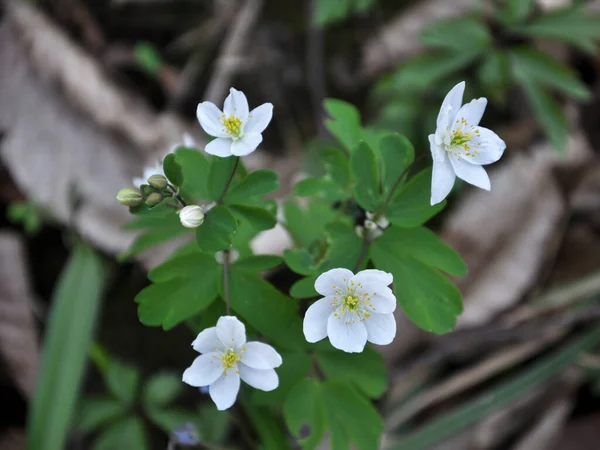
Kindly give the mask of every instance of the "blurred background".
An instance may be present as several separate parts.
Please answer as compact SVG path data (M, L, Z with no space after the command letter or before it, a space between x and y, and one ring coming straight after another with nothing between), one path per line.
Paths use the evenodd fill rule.
M137 234L122 228L131 217L115 200L116 192L189 133L202 149L206 139L195 119L196 104L207 99L221 105L231 85L247 93L251 107L271 101L276 111L261 148L245 160L249 168L269 167L280 173L279 199L293 191L293 182L323 170L319 151L334 142L324 127L323 99L336 97L356 105L363 123L373 130L388 129L407 135L419 153L429 154L427 139L445 93L458 81L467 80L466 100L483 95L490 100L482 125L494 130L508 143L504 158L490 169L493 189L489 194L458 183L444 212L428 224L466 259L470 274L458 281L466 307L456 331L441 338L419 330L398 312L399 336L383 352L390 374L390 390L377 404L385 419L382 449L583 450L600 448L600 134L600 1L548 0L79 0L0 0L0 450L24 449L28 425L31 449L164 449L177 444L213 449L258 448L250 421L238 411L218 413L204 395L180 382L182 370L190 364L192 332L184 324L168 332L140 325L133 297L147 284L146 272L172 251L173 244L155 245L180 233L174 227ZM256 252L280 254L290 241L278 229L254 242ZM284 292L295 279L291 271L272 274L274 284ZM267 442L262 449L279 448Z

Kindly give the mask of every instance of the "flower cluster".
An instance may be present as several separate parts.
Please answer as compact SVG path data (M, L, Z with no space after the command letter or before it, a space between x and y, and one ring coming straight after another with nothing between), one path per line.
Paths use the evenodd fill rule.
M321 274L315 281L315 290L322 296L307 309L303 322L303 332L306 340L312 344L327 338L334 348L351 353L362 352L368 342L379 345L391 344L396 335L396 321L394 315L397 305L396 296L390 287L393 282L393 274L374 269L363 270L355 274L346 268L336 268ZM275 369L282 364L282 358L274 348L262 342L247 342L245 326L239 319L231 315L220 317L216 326L201 331L191 345L200 354L183 374L183 382L207 392L219 410L230 408L236 400L242 381L257 389L270 392L278 387L279 379ZM448 196L457 177L483 189L490 190L490 180L483 166L498 161L504 152L505 144L494 132L479 125L487 103L485 98L476 99L462 106L465 82L456 85L445 97L438 116L436 132L429 136L433 165L430 205L440 203ZM245 156L254 151L262 141L262 134L273 117L273 105L266 103L250 111L246 95L232 87L222 110L210 102L200 103L197 108L197 119L205 132L215 138L204 147L204 152L218 157ZM178 189L167 182L162 159L155 164L145 168L142 177L133 179L134 188L126 188L120 191L117 197L120 202L133 208L144 203L152 208L167 195L178 201L178 213L182 225L187 228L196 228L202 225L206 214L214 205L189 205L180 197ZM365 211L366 219L356 227L356 231L367 243L382 235L390 225L380 210L376 213ZM226 266L239 256L232 248L215 254L216 261ZM184 136L184 147L196 147L192 139L188 136Z

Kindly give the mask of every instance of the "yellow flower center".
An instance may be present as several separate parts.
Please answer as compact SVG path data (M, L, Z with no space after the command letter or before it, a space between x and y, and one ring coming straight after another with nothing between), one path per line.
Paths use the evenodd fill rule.
M357 296L348 295L344 298L343 302L349 311L353 311L353 312L358 310L360 302Z
M225 128L228 134L236 138L240 137L242 130L242 123L241 119L236 116L232 115L227 118L224 113L221 118L221 121Z
M471 148L472 140L475 136L480 137L479 129L473 126L469 126L468 122L463 117L459 122L457 119L456 123L460 125L458 126L451 135L451 140L447 147L449 152L459 148L464 151L463 155L466 156L474 157L480 153L477 148L473 149ZM480 143L475 141L475 147L479 147Z
M239 360L241 359L239 355L231 349L227 350L221 357L222 364L224 368L225 369L232 369Z

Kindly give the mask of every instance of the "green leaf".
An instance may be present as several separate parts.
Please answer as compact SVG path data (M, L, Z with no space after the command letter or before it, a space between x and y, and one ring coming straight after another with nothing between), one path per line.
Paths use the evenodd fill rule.
M383 174L383 192L386 197L395 184L397 180L407 169L414 159L414 149L411 143L405 136L398 134L389 134L381 139L379 146L382 159L381 169Z
M347 382L355 387L359 391L372 398L379 398L387 389L387 375L384 362L380 353L370 347L365 347L364 352L357 354L346 353L337 351L329 352L318 352L316 355L317 362L328 380L342 381Z
M290 295L295 298L299 299L310 298L315 297L319 295L315 290L314 286L317 276L309 276L301 279L292 285L290 289Z
M594 54L596 50L596 41L600 40L600 15L589 12L586 8L578 7L560 9L540 16L528 24L517 30L523 34L540 38L552 39L567 42L590 54Z
M350 0L319 0L315 2L314 19L313 17L314 24L321 27L344 19L350 12Z
M515 78L519 81L532 107L537 119L543 127L552 145L560 152L564 152L568 131L568 127L567 122L559 106L553 98L541 89L536 79L526 70L522 70L517 60L513 59L512 67Z
M254 255L249 257L241 259L237 261L232 265L241 270L256 272L256 273L273 269L283 263L282 258L278 256L272 255Z
M164 64L159 53L151 43L145 42L138 42L134 47L134 59L141 68L150 75L158 75L158 73L162 68Z
M510 56L515 77L519 80L525 78L530 81L551 87L578 101L585 101L590 99L591 93L585 84L579 80L575 72L568 67L542 52L530 47L524 47L511 51Z
M297 438L303 449L308 450L315 449L320 443L322 439L326 428L325 409L322 398L321 385L314 379L305 379L297 384L289 393L284 404L284 417L288 428L292 434ZM308 435L303 426L308 426Z
M322 151L322 157L326 167L326 170L331 180L335 182L343 191L349 186L350 180L350 173L349 160L346 154L341 150L337 148L327 148Z
M97 438L92 447L93 450L109 450L120 449L143 450L149 448L146 436L144 425L142 419L134 416L130 416L121 421L115 423L111 425Z
M326 127L343 145L348 151L352 151L359 142L361 135L361 127L360 114L357 108L349 103L335 99L326 99L324 103L325 109L332 118L325 121Z
M482 62L477 71L478 80L487 94L499 103L504 103L505 99L505 92L508 88L510 84L510 73L509 69L510 65L508 56L505 51L495 50L486 52L483 58Z
M253 228L258 231L262 231L274 228L276 226L277 222L275 215L263 207L258 206L236 205L230 205L229 209L238 221L245 221Z
M44 339L44 349L35 394L30 405L27 425L29 448L40 450L63 450L66 445L66 438L72 418L78 393L80 388L99 307L105 276L101 260L90 247L77 242L67 264L62 272L53 296Z
M100 427L119 418L124 416L127 412L118 400L110 398L88 398L83 400L76 419L76 427L80 430L86 433L91 433L95 431Z
M465 49L460 53L429 53L412 57L405 59L402 65L393 76L393 82L397 89L403 92L421 92L453 73L463 69L468 66L480 55L480 51L476 50Z
M447 49L456 52L463 52L466 48L470 51L483 51L490 47L492 40L488 29L480 19L473 17L463 17L459 18L454 18L438 20L426 26L421 32L420 40L423 45Z
M303 179L294 186L295 195L302 197L318 197L323 198L331 202L339 201L345 198L346 194L334 180L328 176L320 176L316 177L311 177Z
M252 390L252 401L257 405L265 405L269 404L274 405L278 404L284 400L292 388L298 384L307 374L311 367L311 360L308 354L304 352L296 352L282 351L281 355L284 362L277 370L279 381L279 386L275 390L268 392L257 390Z
M199 252L185 254L169 260L152 270L148 276L155 283L145 288L136 296L135 300L138 305L138 314L141 322L148 326L157 326L162 325L164 329L169 329L207 308L216 298L218 291L218 286L222 277L222 266L218 264L213 255Z
M134 230L150 228L182 228L178 216L172 207L167 206L164 202L150 209L139 213L128 223L121 228L124 230Z
M242 269L234 264L231 268L229 288L230 292L230 306L243 320L284 349L291 349L300 348L305 346L302 331L302 322L298 314L298 307L297 303L274 288L272 284L259 277L254 273Z
M267 194L276 190L279 188L279 182L277 178L277 174L272 170L262 169L250 173L234 186L230 188L225 197L225 203L232 204L241 203L253 197Z
M106 385L109 391L120 401L126 406L130 406L134 404L140 383L140 374L135 368L131 366L116 360L111 360L106 372L104 375Z
M340 223L332 223L326 227L328 246L326 257L319 266L319 271L321 273L334 268L347 268L352 269L358 260L362 246L362 240L357 235L351 226Z
M444 208L446 204L445 200L431 207L430 200L432 169L428 168L416 175L398 191L393 200L386 210L385 217L393 224L397 226L406 228L420 226Z
M379 448L383 427L383 421L370 401L360 395L346 384L327 380L322 386L322 394L326 412L327 421L329 422L333 441L344 439L351 442L357 450L374 450Z
M379 186L378 168L375 154L365 142L361 142L351 154L350 165L352 173L356 181L354 192L355 197L359 205L363 208L369 211L376 211L382 202Z
M173 185L178 187L182 185L184 180L183 175L183 168L181 164L177 161L177 155L174 153L170 153L163 159L163 169L165 174L168 179Z
M540 360L529 368L505 381L496 384L490 389L467 401L426 424L388 447L391 450L425 450L433 447L436 443L444 441L464 429L481 421L497 411L518 400L535 388L544 384L549 381L575 361L583 352L591 350L600 344L600 327L596 326L582 335L574 338L566 345Z
M535 6L535 0L506 0L506 21L511 24L514 24L522 22L530 15L533 10Z
M244 401L243 406L255 428L258 434L261 450L291 450L287 435L283 431L283 427L280 425L278 416L271 408L265 407L258 407L249 401Z
M317 265L312 256L306 249L294 249L292 250L285 250L284 255L284 261L293 271L302 275L313 275L317 270Z
M155 406L163 406L173 401L181 394L183 387L180 375L169 372L155 374L149 379L144 386L142 399L144 404L147 408Z
M298 246L309 247L315 242L323 239L325 226L335 218L336 214L329 203L322 200L316 199L311 200L306 207L301 207L294 199L290 199L283 204L283 209L286 227L290 232L294 240Z
M180 148L176 150L177 158L183 168L183 178L184 180L182 190L199 199L209 199L210 197L207 184L210 167L210 163L202 153L196 150L184 148Z
M395 292L400 304L409 318L421 328L436 333L444 333L452 330L455 324L457 315L462 312L462 299L459 291L438 269L454 275L460 275L466 273L466 267L460 256L442 242L430 231L424 228L403 229L391 227L372 243L371 248L373 260L377 268L393 273L395 286L402 287Z
M207 213L203 223L196 231L196 240L201 250L208 252L215 252L226 249L230 247L237 228L237 223L234 217L226 207L222 206L216 206Z
M210 166L207 179L207 185L210 200L217 201L220 197L232 174L233 169L234 169L237 157L229 157L225 158L215 157L210 160Z

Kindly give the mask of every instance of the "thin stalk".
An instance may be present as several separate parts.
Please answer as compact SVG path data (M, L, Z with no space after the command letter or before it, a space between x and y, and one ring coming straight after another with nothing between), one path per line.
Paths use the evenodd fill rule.
M187 206L187 202L180 196L175 187L169 184L168 187L172 192L173 196L183 207Z
M368 230L364 229L366 230L363 230L364 233L362 242L361 253L360 253L357 261L353 269L353 272L356 273L360 267L368 251L370 243L370 240L368 236Z
M218 205L222 204L224 198L228 190L236 172L239 164L240 157L236 157L235 163L231 174L219 198L216 203Z

